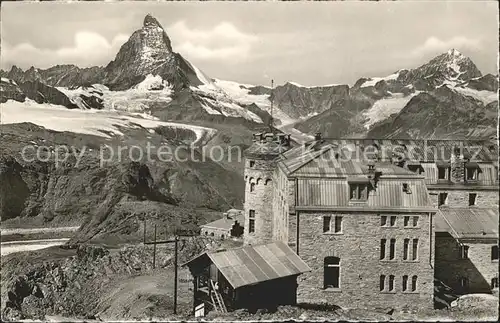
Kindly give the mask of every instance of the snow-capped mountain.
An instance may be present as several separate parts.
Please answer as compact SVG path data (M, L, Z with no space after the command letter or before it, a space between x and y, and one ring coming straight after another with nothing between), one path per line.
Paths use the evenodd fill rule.
M417 68L400 70L384 77L361 78L350 88L348 96L332 103L330 108L306 120L296 124L296 128L304 132L322 132L327 136L338 136L403 137L411 138L422 137L445 138L479 136L491 136L496 134L496 120L494 116L498 102L498 77L490 74L483 76L472 60L455 49L451 49Z
M142 27L133 33L126 43L122 45L114 60L104 67L96 67L81 69L72 65L60 65L44 70L33 67L25 71L15 66L7 73L2 73L6 78L17 83L21 89L34 87L31 83L36 82L36 88L41 93L50 92L57 93L57 100L52 100L52 95L45 95L46 101L29 96L29 98L37 102L61 105L71 108L90 109L100 109L130 112L142 112L154 115L163 120L207 120L220 122L227 118L237 118L250 123L262 124L267 114L264 110L248 108L245 106L254 103L247 100L242 104L229 95L210 78L199 69L173 50L170 39L162 26L155 18L148 14L144 19ZM22 100L19 96L13 97L5 96L3 100Z
M212 78L175 52L166 31L154 17L147 15L141 28L135 31L118 52L114 60L104 67L79 68L73 65L59 65L46 69L31 68L25 71L15 66L8 72L1 71L3 88L9 89L2 96L2 101L14 100L23 101L26 97L36 102L61 105L71 108L108 110L132 113L143 113L163 121L207 121L213 123L239 123L249 125L264 126L270 121L272 112L275 125L288 126L295 124L295 129L304 133L322 132L326 136L336 136L377 134L381 136L391 135L386 124L402 113L406 113L405 107L415 103L416 98L431 95L440 103L443 95L461 98L451 102L443 101L445 105L461 104L472 98L475 105L464 127L482 126L474 114L481 115L497 101L498 76L483 75L471 60L454 48L417 68L400 70L383 77L362 77L352 86L335 84L319 86L306 86L290 81L273 89L266 86L245 84ZM404 130L406 124L401 124L398 134L426 134L425 125L411 124L408 131ZM425 115L432 106L423 106L420 113ZM432 102L427 99L417 102Z

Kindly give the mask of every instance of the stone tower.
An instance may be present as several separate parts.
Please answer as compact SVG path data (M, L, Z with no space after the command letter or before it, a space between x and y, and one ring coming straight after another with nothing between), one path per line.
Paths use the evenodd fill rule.
M245 169L244 173L245 185L245 195L244 210L245 214L244 235L244 244L260 244L272 241L273 223L273 207L274 181L273 177L277 159L279 155L289 149L290 145L290 136L284 134L262 133L254 134L253 143L244 153L245 161Z

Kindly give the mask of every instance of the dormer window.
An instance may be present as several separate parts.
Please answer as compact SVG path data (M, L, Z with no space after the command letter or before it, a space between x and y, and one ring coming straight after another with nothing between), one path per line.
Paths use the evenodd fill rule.
M411 190L408 183L404 183L402 184L403 186L403 192L408 193L406 194L411 194Z
M477 165L478 164L468 163L466 166L466 170L465 171L466 173L466 177L467 181L474 181L478 180L479 168Z
M368 183L350 183L350 200L353 201L366 201L368 197Z
M449 179L450 167L446 166L439 166L438 164L438 179L441 180L447 180Z

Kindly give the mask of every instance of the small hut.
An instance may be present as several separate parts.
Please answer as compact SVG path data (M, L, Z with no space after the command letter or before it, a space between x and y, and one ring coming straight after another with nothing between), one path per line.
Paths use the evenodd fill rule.
M213 251L205 252L182 265L188 267L193 277L194 289L194 309L202 305L207 310L230 311L242 308L253 310L264 308L275 308L280 305L296 305L297 276L311 270L303 260L299 258L290 247L282 242L273 242L268 244L249 246L229 250Z

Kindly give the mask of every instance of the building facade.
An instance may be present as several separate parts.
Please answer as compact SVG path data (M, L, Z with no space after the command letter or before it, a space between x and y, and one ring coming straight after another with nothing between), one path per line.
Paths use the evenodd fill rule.
M435 276L459 294L478 293L498 293L499 280L498 267L499 252L498 247L498 220L499 214L498 209L475 208L448 208L440 210L436 223L436 253Z
M207 237L211 237L223 240L229 238L239 238L243 235L244 229L243 225L244 225L245 218L242 210L231 209L223 214L222 218L217 220L200 226L200 235Z
M245 172L246 187L245 204L245 243L252 244L279 241L287 242L312 270L300 277L298 292L303 301L321 301L347 307L394 308L433 308L435 265L438 261L435 228L436 213L442 208L461 207L498 207L498 164L495 160L498 147L485 142L471 142L395 140L323 140L318 134L313 142L291 148L289 142L283 146L282 136L260 134L254 137L254 144L246 151Z

